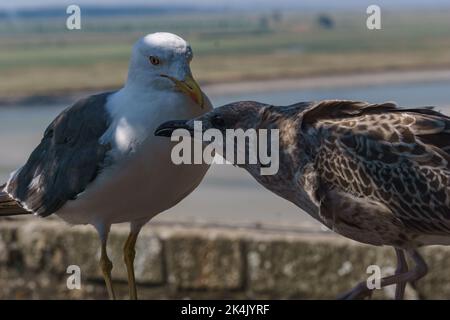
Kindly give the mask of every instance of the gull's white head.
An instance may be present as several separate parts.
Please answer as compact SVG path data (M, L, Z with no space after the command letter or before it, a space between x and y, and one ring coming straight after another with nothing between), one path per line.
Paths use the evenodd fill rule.
M169 33L160 32L147 35L141 38L134 44L129 69L127 84L144 88L152 88L158 90L178 90L185 94L202 107L203 105L203 96L199 86L193 78L190 67L190 63L193 57L193 53L189 43L177 35Z

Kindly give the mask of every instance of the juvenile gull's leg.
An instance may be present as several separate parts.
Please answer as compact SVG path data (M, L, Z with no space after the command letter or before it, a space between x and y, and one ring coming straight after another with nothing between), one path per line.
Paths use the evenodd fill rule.
M405 258L404 251L401 249L395 248L395 250L397 257L397 268L395 274L400 274L404 273L408 271L408 266ZM404 298L405 289L407 284L407 282L400 282L396 284L395 299L396 300L403 300Z
M426 275L428 271L428 268L424 260L416 250L410 250L406 252L413 260L416 265L414 269L401 273L386 277L381 279L381 288L394 284L399 284L403 283L416 281ZM349 292L339 297L339 299L346 299L350 300L355 299L363 299L367 297L370 297L374 289L369 289L366 282L361 282L353 289Z

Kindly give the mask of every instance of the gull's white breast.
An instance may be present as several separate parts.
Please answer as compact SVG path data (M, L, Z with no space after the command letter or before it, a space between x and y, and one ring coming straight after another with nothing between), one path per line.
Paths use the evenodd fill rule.
M161 212L173 206L195 189L202 179L208 169L209 165L175 165L171 160L170 154L173 144L170 139L154 136L155 129L163 122L176 119L190 119L210 110L211 105L207 98L203 109L181 94L176 92L171 93L154 91L143 94L129 89L122 89L109 98L107 106L113 120L111 126L102 138L102 142L111 143L112 149L107 160L111 162L97 177L91 185L73 201L70 201L55 214L70 223L77 224L110 224L149 219Z

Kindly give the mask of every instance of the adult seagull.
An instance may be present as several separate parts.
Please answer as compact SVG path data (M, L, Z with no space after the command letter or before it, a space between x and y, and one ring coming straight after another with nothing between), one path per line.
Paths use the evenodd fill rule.
M396 284L396 298L403 298L406 282L414 282L427 273L427 265L416 249L426 245L450 245L450 117L428 108L399 108L394 103L372 104L364 102L331 100L327 101L299 103L291 106L274 106L256 102L238 102L218 108L193 120L185 121L171 121L161 125L154 134L161 136L169 136L178 128L186 129L191 133L195 132L194 121L202 121L202 130L215 129L225 134L229 129L279 130L279 171L272 175L261 175L262 162L238 164L248 171L259 183L278 195L292 202L334 231L346 237L363 243L380 246L385 245L395 247L399 265L395 275L381 279L381 287ZM365 281L341 297L350 299L370 296L372 292ZM235 154L257 149L248 141L245 150L238 150L240 144L234 144ZM409 255L415 266L409 270L405 258L405 253Z
M23 166L11 174L9 180L0 188L0 216L27 214L31 213L43 217L55 214L71 224L91 224L97 229L101 242L101 254L100 265L110 298L115 299L111 276L112 264L108 257L106 247L111 224L130 222L130 233L124 247L124 259L127 266L130 298L137 299L133 264L135 253L135 244L141 227L157 214L175 205L196 188L208 169L208 165L174 165L171 159L171 142L153 135L154 130L164 121L175 118L194 118L212 109L211 104L192 77L190 66L193 55L190 45L177 35L166 33L154 33L139 39L133 47L127 80L123 88L115 92L102 93L82 99L60 114L48 127L40 143Z

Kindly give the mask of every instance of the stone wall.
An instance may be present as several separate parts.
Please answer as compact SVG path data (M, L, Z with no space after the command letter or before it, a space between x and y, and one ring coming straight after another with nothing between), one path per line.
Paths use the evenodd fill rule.
M140 298L145 299L159 298L264 299L332 299L367 277L366 268L370 265L380 265L387 275L395 269L394 249L369 247L323 232L312 233L274 232L263 229L243 229L214 227L169 225L152 225L143 230L138 240L135 266ZM4 220L0 224L0 299L95 299L106 298L106 291L98 268L99 242L95 231L90 227L70 227L58 220ZM418 283L416 290L408 286L407 294L408 298L450 299L450 247L431 247L422 251L430 267L430 274ZM111 232L108 249L114 265L113 273L115 288L120 298L128 298L126 270L122 261L122 247L128 232L125 227L117 227ZM69 265L79 265L81 272L81 290L68 290L66 283L68 276L66 270ZM374 298L393 297L393 288L376 291Z

